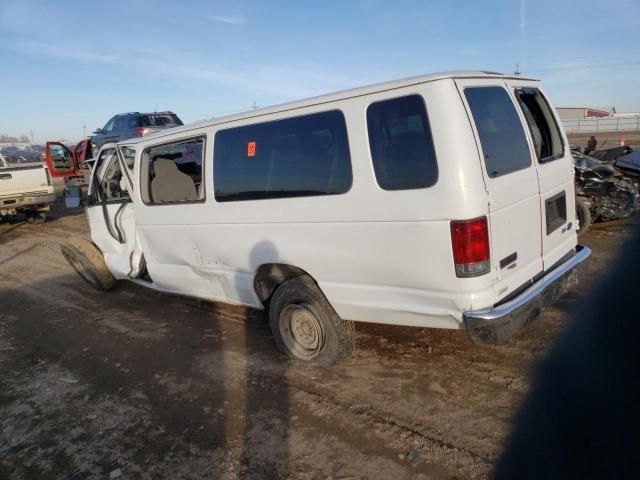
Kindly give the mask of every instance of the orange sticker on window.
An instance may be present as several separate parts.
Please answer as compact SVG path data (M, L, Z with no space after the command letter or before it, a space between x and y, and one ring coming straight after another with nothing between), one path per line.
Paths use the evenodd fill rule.
M254 157L256 154L256 142L254 141L252 141L247 143L247 156L250 157Z

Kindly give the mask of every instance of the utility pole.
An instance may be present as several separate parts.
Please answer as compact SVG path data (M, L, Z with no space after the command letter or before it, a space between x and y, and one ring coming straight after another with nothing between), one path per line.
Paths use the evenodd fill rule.
M33 145L34 141L34 134L33 130L30 130L31 142Z
M514 72L515 75L521 75L521 72L519 68L519 63L518 65L517 63L516 68Z
M256 105L256 101L254 100L253 99L253 103L251 107L251 108L255 110L256 109L260 108L260 107Z
M86 138L86 122L84 122L82 126L83 132L83 137L82 137L83 139Z

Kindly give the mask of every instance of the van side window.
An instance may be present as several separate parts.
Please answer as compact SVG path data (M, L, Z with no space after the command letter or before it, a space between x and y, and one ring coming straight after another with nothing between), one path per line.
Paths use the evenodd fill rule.
M202 181L203 171L204 138L198 138L149 148L143 151L141 169L141 191L144 202L150 204L157 204L204 201L204 185Z
M492 178L497 177L527 168L531 165L531 156L522 123L517 113L515 106L504 88L497 87L475 87L465 88L464 92L472 114L481 143L487 174Z
M377 182L384 190L400 190L425 188L434 185L438 178L438 167L428 119L423 99L418 94L374 103L367 108L367 121L370 149Z
M563 155L564 148L561 134L558 126L552 113L548 103L539 90L534 88L518 88L515 92L526 119L533 139L534 145L538 159L542 162L553 160L559 158Z
M218 131L215 136L214 147L214 180L215 198L218 202L338 194L345 193L350 189L352 182L351 161L345 119L339 110L320 113Z

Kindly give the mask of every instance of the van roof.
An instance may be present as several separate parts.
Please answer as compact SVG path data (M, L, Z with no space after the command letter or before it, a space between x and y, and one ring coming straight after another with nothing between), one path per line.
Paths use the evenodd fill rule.
M122 141L122 144L132 145L153 138L159 138L165 136L209 126L281 112L365 95L448 78L456 79L461 78L488 78L511 79L538 81L537 79L515 75L506 75L498 72L482 71L449 71L445 72L416 76L359 87L276 105L209 119L196 122L182 126L163 130L144 137Z

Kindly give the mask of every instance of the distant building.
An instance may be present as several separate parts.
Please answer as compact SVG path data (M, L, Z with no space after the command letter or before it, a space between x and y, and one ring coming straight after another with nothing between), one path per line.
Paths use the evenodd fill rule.
M616 111L614 107L601 108L581 107L559 107L557 111L562 121L579 120L587 118L591 118L610 117L615 115Z

